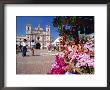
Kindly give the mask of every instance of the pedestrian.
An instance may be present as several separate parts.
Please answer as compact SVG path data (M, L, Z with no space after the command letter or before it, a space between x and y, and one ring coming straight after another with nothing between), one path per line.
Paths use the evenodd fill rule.
M20 52L22 52L22 46L20 41L19 49L20 47Z
M16 44L16 54L19 50L19 46L20 45Z
M26 41L28 40L24 39L22 43L22 55L23 57L26 56L27 49L27 45Z
M48 46L48 50L50 51L51 47L50 43Z
M33 39L31 42L31 46L32 56L34 56L35 47L36 45Z

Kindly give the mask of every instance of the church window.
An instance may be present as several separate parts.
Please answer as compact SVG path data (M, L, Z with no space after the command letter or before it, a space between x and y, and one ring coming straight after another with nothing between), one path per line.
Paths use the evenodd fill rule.
M29 31L29 26L28 29Z

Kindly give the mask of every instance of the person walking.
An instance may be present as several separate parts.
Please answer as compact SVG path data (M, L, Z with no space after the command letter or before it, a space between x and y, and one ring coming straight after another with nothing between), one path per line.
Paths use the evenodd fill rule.
M20 52L22 52L22 48L21 41L19 46Z
M28 40L24 39L22 43L22 55L23 57L26 56L27 49L27 45L26 41Z
M35 46L36 45L34 41L35 40L32 40L31 45L32 56L34 56Z

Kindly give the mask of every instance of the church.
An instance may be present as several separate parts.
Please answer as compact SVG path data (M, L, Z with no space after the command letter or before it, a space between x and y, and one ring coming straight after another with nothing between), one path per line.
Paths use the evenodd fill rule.
M22 42L23 39L26 39L30 46L30 43L33 39L35 41L36 45L36 49L46 49L48 45L50 45L52 42L52 38L50 34L50 25L46 25L45 29L43 29L40 25L40 24L33 29L31 24L26 24L25 31L26 31L26 35L24 36L17 36L16 39L17 44L18 43Z

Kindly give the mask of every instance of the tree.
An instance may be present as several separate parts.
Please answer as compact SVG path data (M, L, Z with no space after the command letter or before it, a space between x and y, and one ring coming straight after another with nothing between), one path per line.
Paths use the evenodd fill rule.
M94 32L94 17L92 16L56 16L53 20L53 26L57 28L58 31L61 36L65 36L66 38L66 40L74 38L78 44L79 40L79 36L78 31L80 31L82 33L90 33Z
M54 27L57 27L58 31L61 36L65 36L68 40L68 38L74 35L75 37L76 33L74 33L78 30L75 31L76 28L74 27L76 24L76 17L70 16L58 16L53 19L53 23Z

